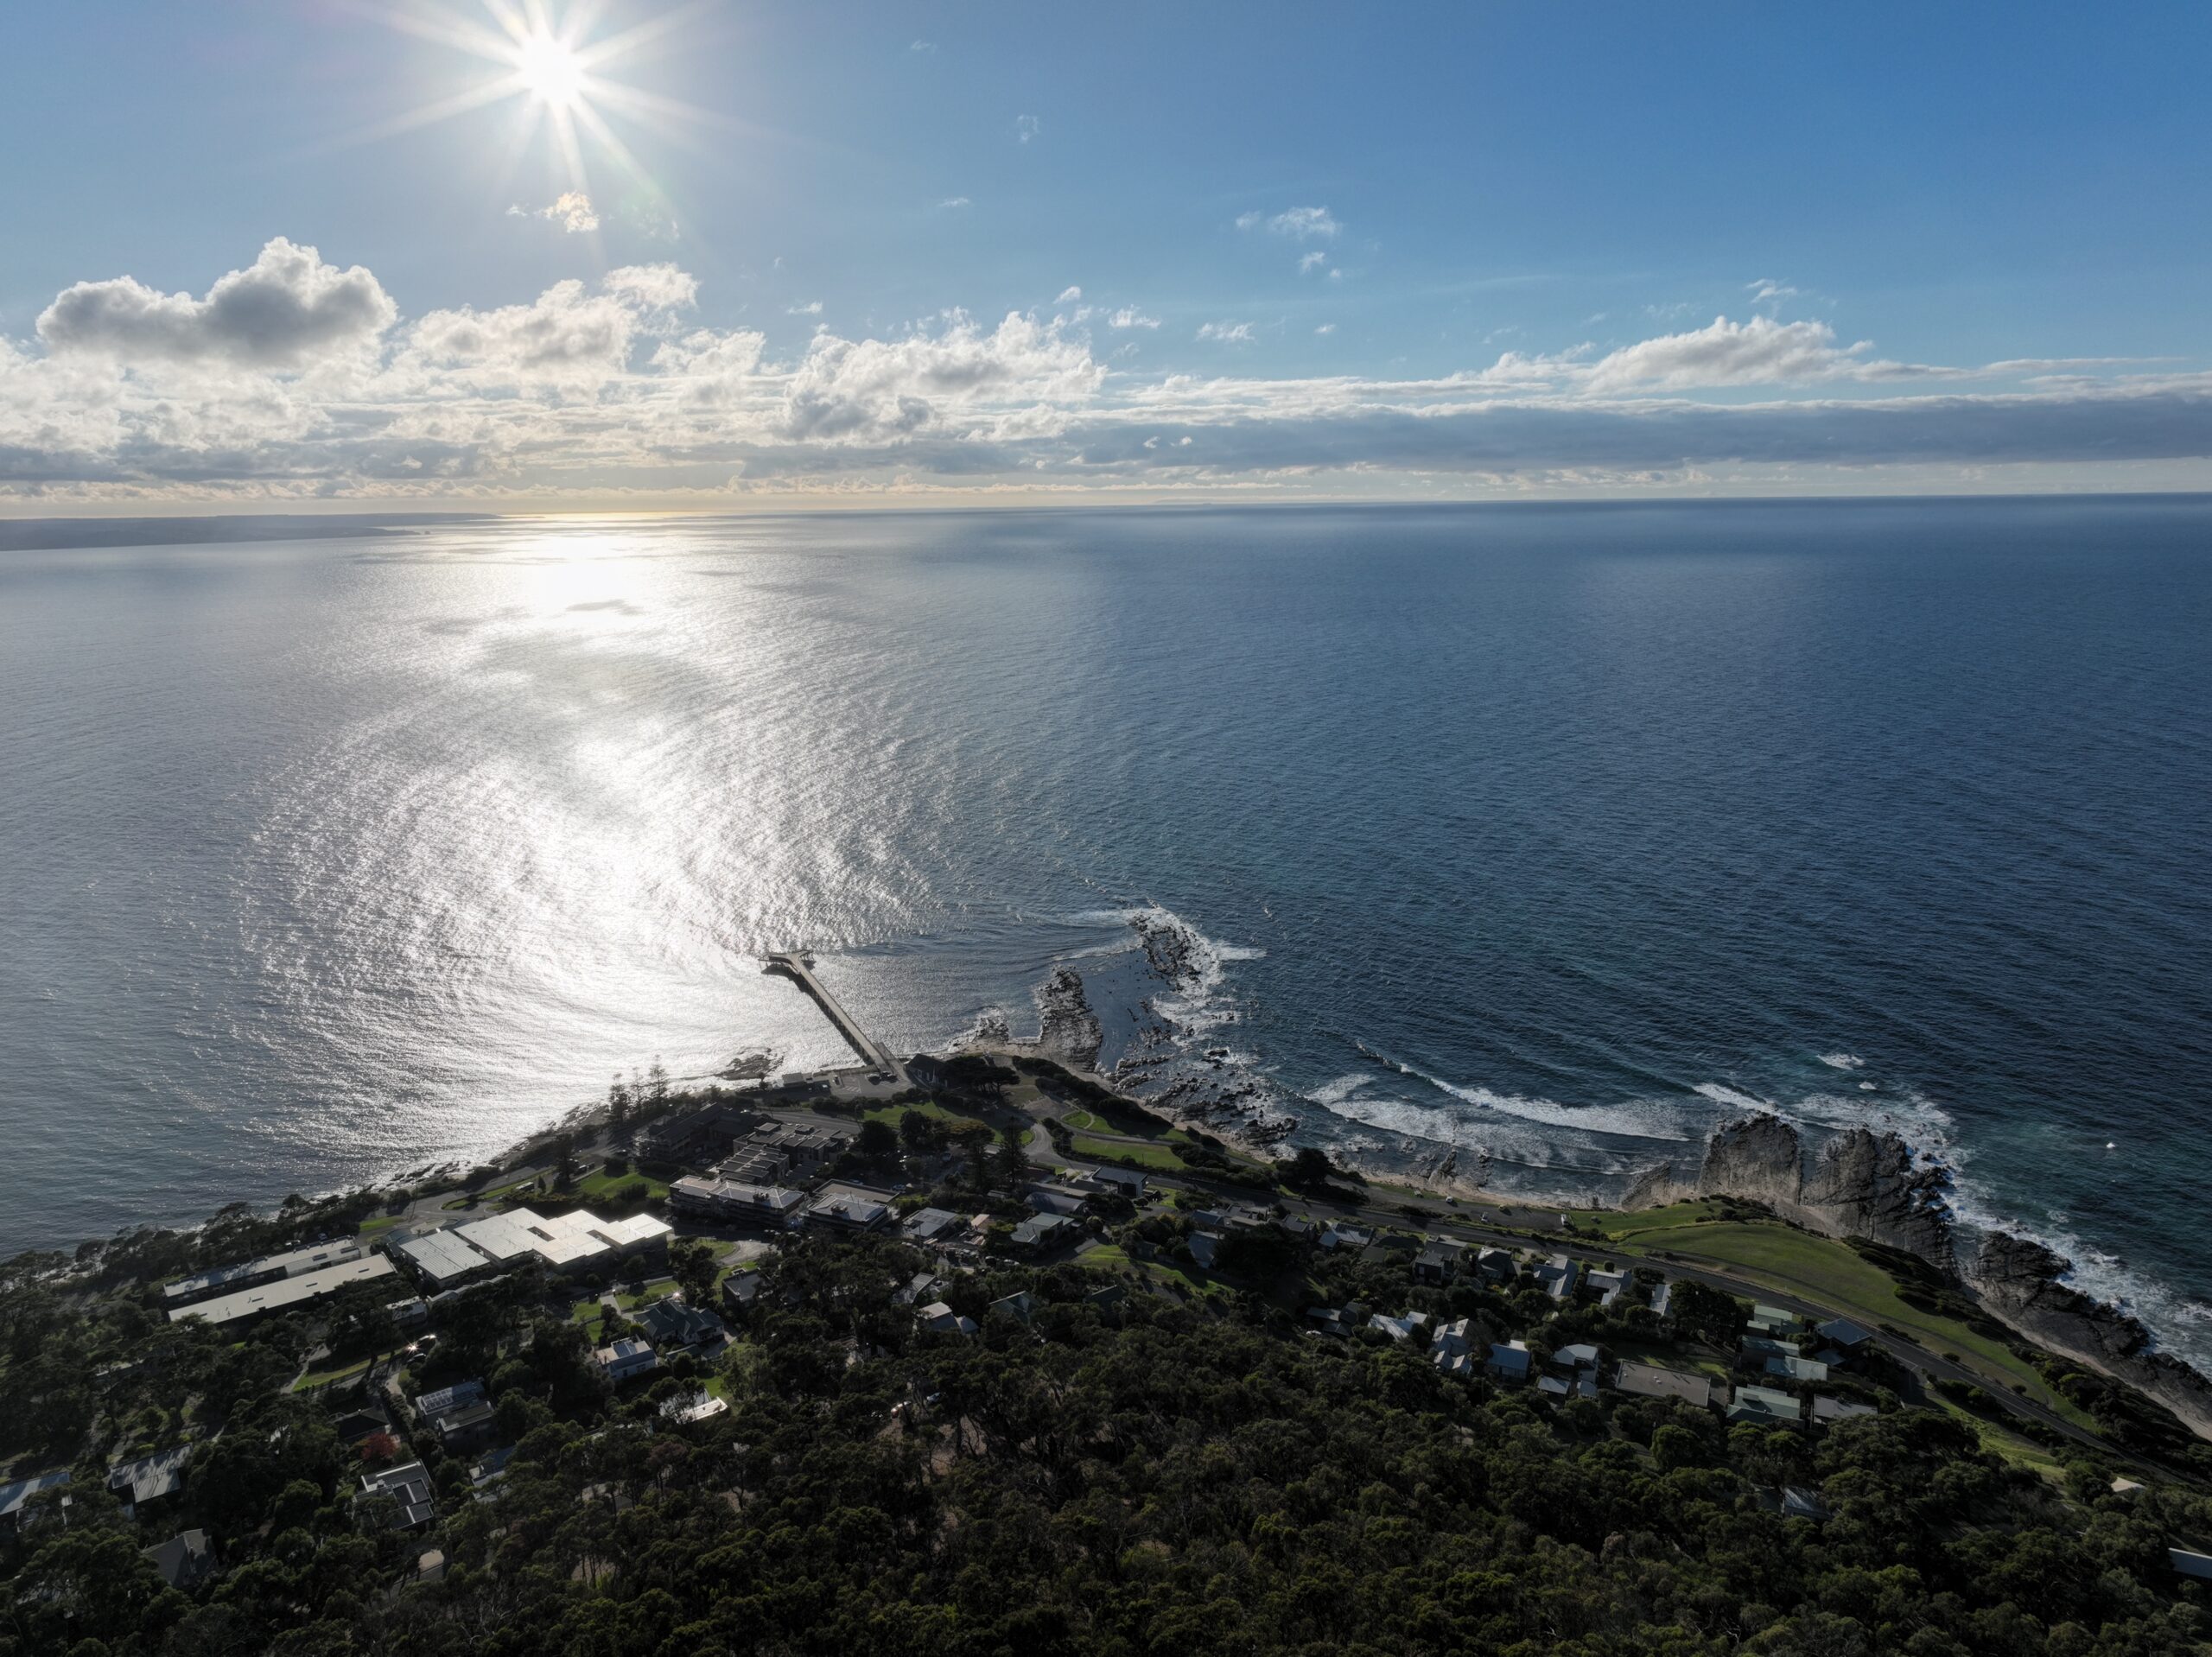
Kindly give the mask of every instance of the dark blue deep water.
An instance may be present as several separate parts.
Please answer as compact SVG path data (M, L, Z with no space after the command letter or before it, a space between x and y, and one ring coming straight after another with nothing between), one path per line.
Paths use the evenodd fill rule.
M1034 1028L1030 989L1061 959L1087 972L1116 1059L1152 997L1188 1071L1232 1078L1320 1139L1409 1165L1446 1153L1518 1190L1607 1190L1756 1101L1818 1128L1887 1121L1955 1169L1963 1210L2014 1219L2075 1254L2090 1286L2129 1295L2177 1348L2212 1349L2212 503L2153 499L1319 510L443 524L380 539L243 540L0 552L1 1248L55 1242L483 1151L660 1054L685 1074L766 1045L793 1064L836 1055L830 1033L757 955L799 941L886 1037L939 1045L995 1008ZM1183 930L1194 970L1174 987L1141 981L1131 919Z

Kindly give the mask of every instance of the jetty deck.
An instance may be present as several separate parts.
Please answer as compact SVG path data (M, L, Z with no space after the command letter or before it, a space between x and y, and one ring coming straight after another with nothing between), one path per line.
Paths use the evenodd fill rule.
M887 1049L872 1038L812 972L810 962L804 950L771 952L766 958L765 971L792 979L822 1009L843 1038L870 1068L888 1070L903 1077L903 1069Z

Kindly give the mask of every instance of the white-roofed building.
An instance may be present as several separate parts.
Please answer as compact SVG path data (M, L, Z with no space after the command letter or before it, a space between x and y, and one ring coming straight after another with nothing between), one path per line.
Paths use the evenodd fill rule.
M195 1317L215 1326L240 1324L298 1308L354 1285L397 1275L391 1261L379 1254L350 1260L299 1275L282 1278L248 1289L172 1310L168 1315L171 1323Z

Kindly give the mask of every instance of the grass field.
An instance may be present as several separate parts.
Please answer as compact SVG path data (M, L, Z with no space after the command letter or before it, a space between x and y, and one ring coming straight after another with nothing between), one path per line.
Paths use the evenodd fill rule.
M292 1391L303 1392L334 1384L362 1374L368 1368L369 1360L365 1358L334 1367L308 1372L294 1383Z
M1072 1154L1103 1160L1122 1159L1142 1167L1170 1172L1184 1172L1187 1167L1180 1157L1165 1145L1128 1143L1103 1140L1078 1133L1070 1140Z
M1954 1353L1999 1389L2020 1383L2028 1395L2083 1426L2094 1427L2088 1415L2053 1391L2032 1367L2012 1355L2006 1346L1942 1315L1920 1311L1899 1298L1894 1279L1841 1242L1774 1224L1739 1222L1701 1223L1677 1217L1647 1228L1630 1225L1638 1216L1608 1216L1607 1234L1624 1251L1660 1248L1690 1260L1710 1262L1751 1281L1770 1284L1872 1325L1885 1324L1903 1331L1935 1353Z
M578 1181L574 1187L574 1194L585 1203L610 1200L619 1191L642 1182L646 1187L649 1200L659 1200L667 1197L667 1183L635 1171L615 1175L602 1171Z
M576 1300L571 1306L571 1317L595 1338L601 1322L600 1309L605 1300L611 1298L620 1311L628 1312L675 1292L676 1286L672 1281L650 1285L640 1293L626 1292L587 1296Z
M880 1121L896 1128L906 1111L914 1110L925 1116L944 1123L949 1131L957 1132L962 1129L987 1126L976 1119L956 1112L932 1100L915 1105L887 1105L878 1107L865 1113L861 1120L868 1121Z

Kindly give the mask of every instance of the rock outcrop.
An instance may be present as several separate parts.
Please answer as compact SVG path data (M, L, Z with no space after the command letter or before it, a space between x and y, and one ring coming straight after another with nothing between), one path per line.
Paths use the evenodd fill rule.
M1058 967L1035 994L1040 1016L1039 1051L1081 1071L1095 1067L1103 1043L1103 1026L1088 1002L1080 975L1065 966Z
M2212 1382L2189 1364L2152 1349L2151 1335L2138 1320L2117 1306L2101 1302L2062 1281L2073 1263L2037 1241L1999 1231L1985 1233L1963 1275L1993 1314L2044 1347L2074 1356L2113 1378L2135 1387L2172 1411L2198 1433L2212 1437Z

